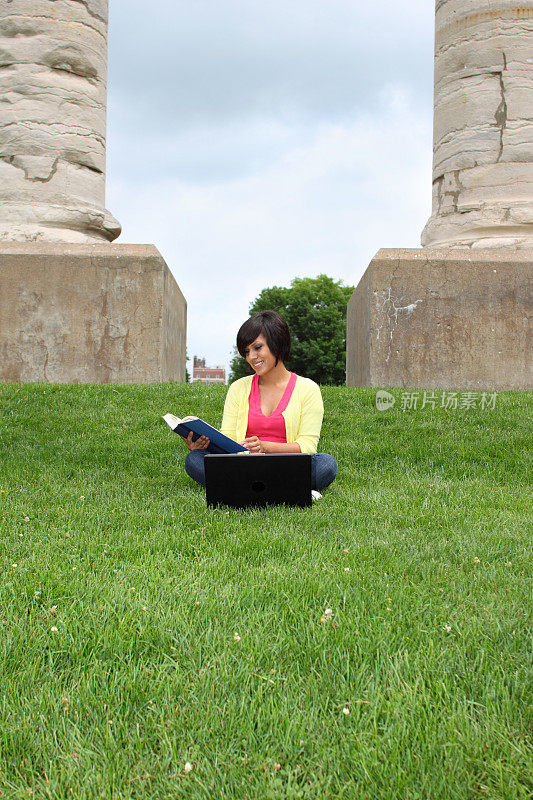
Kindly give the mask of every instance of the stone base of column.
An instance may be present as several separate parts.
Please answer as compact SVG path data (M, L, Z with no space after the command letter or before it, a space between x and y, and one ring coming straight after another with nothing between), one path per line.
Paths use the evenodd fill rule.
M160 253L153 245L88 244L52 244L0 242L0 381L80 383L143 383L185 380L186 336L186 301Z
M533 298L533 250L514 249L496 250L381 249L373 259L349 301L347 317L347 385L366 386L470 390L533 390L533 335L532 320Z

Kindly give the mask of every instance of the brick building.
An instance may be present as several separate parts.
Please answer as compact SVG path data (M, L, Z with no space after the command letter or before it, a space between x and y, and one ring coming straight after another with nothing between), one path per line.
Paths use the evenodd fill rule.
M193 364L193 372L192 381L204 384L222 383L225 384L226 380L226 375L225 368L220 366L214 367L206 367L205 358L201 359L194 355Z

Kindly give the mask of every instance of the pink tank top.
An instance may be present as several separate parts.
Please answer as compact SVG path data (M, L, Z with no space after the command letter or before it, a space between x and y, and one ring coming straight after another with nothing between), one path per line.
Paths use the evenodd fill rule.
M286 408L290 400L297 378L296 373L292 373L283 395L277 407L269 416L265 416L261 409L261 402L257 374L253 376L249 399L248 427L247 428L246 437L257 436L260 440L281 443L287 443L285 423L282 413Z

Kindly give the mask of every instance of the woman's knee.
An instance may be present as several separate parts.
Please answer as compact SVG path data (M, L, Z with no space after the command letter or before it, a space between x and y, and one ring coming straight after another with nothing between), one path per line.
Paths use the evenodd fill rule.
M205 485L205 473L204 462L205 452L200 450L191 450L188 454L185 460L185 470L188 476L200 484Z
M185 469L187 473L188 475L190 470L192 468L196 460L195 455L196 451L189 451L189 452L186 457L185 462Z
M336 460L330 454L320 453L315 456L315 468L314 472L315 476L316 489L320 491L330 485L336 478L338 466Z
M334 457L329 454L322 454L323 457L324 469L330 479L331 483L336 477L338 469L338 465Z

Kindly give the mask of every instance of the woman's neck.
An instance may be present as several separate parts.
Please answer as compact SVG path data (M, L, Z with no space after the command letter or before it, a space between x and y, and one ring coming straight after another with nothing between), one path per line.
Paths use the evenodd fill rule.
M271 369L266 375L258 377L258 383L262 386L278 386L287 384L291 373L286 368L283 362L279 360L276 366Z

